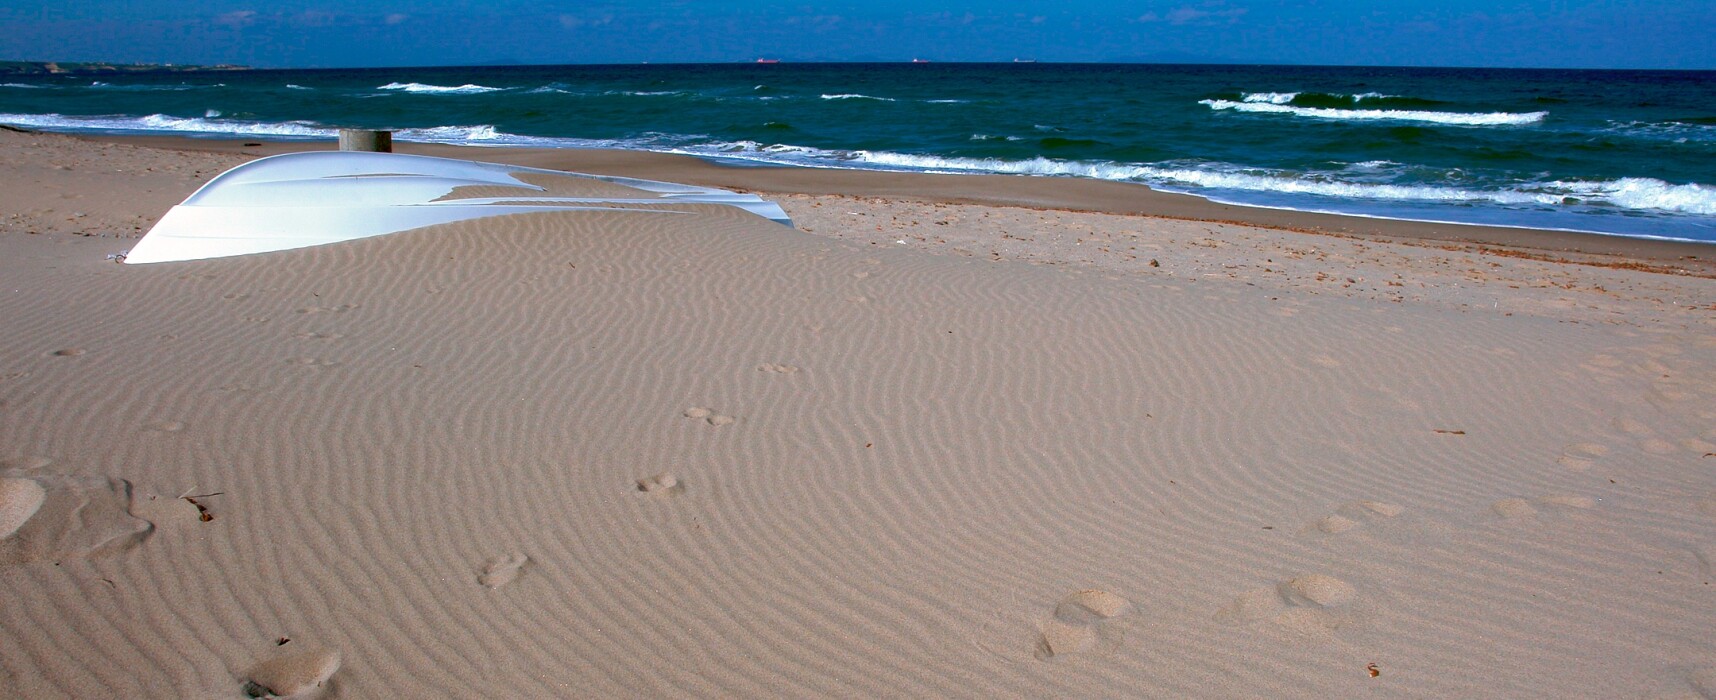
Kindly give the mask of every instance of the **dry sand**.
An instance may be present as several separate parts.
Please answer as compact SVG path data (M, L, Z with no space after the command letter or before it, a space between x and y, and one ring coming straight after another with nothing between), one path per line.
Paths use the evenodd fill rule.
M1475 245L1335 236L1119 214L979 204L926 183L911 199L782 191L796 231L721 206L686 206L689 215L578 211L482 220L317 248L222 260L131 266L106 261L200 182L247 156L0 132L0 294L0 695L11 697L464 697L685 696L1716 697L1716 281L1628 267L1700 271L1697 248L1575 265L1479 251Z

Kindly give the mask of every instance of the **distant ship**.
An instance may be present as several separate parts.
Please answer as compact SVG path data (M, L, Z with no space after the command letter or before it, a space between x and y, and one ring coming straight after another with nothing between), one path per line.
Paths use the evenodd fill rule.
M910 62L915 64L926 63L930 63L931 61L927 59L915 58Z
M1036 63L1036 59L1024 59L1016 58L1012 60L1015 63Z
M755 62L759 64L775 64L780 63L780 59L758 58Z

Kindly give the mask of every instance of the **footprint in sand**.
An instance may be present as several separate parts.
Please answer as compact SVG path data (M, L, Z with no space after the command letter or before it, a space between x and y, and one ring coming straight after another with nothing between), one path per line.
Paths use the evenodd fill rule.
M1341 579L1321 574L1309 574L1280 582L1274 587L1255 589L1239 596L1229 605L1216 613L1216 620L1239 623L1272 622L1301 633L1326 634L1350 622L1354 613L1353 608L1359 597L1356 588Z
M692 407L683 412L683 416L696 420L701 420L711 425L718 426L729 425L737 421L734 417L717 413L708 408L700 407Z
M653 496L666 497L674 497L683 493L685 489L685 484L672 474L664 473L636 480L636 490Z
M318 358L302 357L289 359L287 363L298 366L313 367L330 367L337 366L340 362Z
M1505 519L1513 520L1533 517L1537 514L1537 510L1527 499L1518 497L1499 500L1491 504L1491 510Z
M319 340L328 341L342 339L343 335L336 333L325 333L319 332L305 331L294 334L294 338L306 340Z
M1034 654L1037 659L1047 661L1061 659L1072 655L1111 651L1123 640L1122 626L1110 621L1133 612L1133 604L1126 598L1103 590L1089 589L1072 593L1059 602L1050 618L1041 623Z
M1716 546L1703 544L1683 543L1677 547L1673 553L1678 558L1677 563L1681 560L1689 560L1689 569L1684 569L1678 565L1673 568L1689 571L1692 580L1708 585L1716 585Z
M1634 419L1622 417L1615 420L1614 424L1616 428L1634 438L1638 447L1649 454L1664 455L1673 454L1679 451L1678 446L1657 436L1656 431L1648 425Z
M86 354L86 350L79 347L69 347L50 352L47 356L56 357L74 357Z
M138 516L144 505L139 503L130 482L119 478L0 472L0 548L0 565L88 556L118 552L135 546L149 537L155 527L151 521Z
M503 556L492 558L485 562L477 578L480 584L491 589L497 589L514 581L522 572L524 567L529 561L529 557L520 553L511 553Z
M285 652L258 663L245 674L242 690L249 698L290 698L296 700L305 700L323 696L330 688L332 677L340 667L341 660L339 652L319 647L307 647Z
M1308 526L1306 530L1328 534L1335 534L1354 529L1366 521L1395 518L1404 512L1404 508L1394 504L1370 500L1357 500L1342 505L1332 514L1318 520Z
M791 374L796 373L801 369L797 367L783 364L762 364L757 366L757 371L761 372L777 374Z
M1568 444L1557 458L1557 463L1577 471L1584 471L1595 465L1598 461L1609 453L1609 448L1602 444L1589 442Z
M1491 504L1491 510L1504 519L1511 520L1530 518L1538 515L1540 506L1559 508L1589 509L1597 506L1597 499L1590 497L1566 494L1551 494L1532 499L1517 497L1502 499Z

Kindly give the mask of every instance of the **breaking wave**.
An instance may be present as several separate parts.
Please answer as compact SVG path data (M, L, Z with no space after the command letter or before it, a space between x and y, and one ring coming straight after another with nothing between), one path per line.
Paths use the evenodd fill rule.
M331 139L337 137L338 128L306 121L266 122L220 119L213 115L202 117L181 117L159 114L140 117L92 116L73 116L54 114L0 114L0 123L37 129L113 133L160 133L202 137L265 137L287 140ZM503 132L490 125L477 125L408 129L395 131L394 140L425 142L507 146L541 146L545 147L583 145L591 142L570 143L566 140L515 135Z
M1285 102L1269 101L1284 96L1280 94L1270 94L1267 98L1250 101L1238 101L1222 99L1205 99L1198 102L1217 110L1232 110L1244 112L1286 114L1294 116L1334 120L1392 120L1426 122L1462 126L1516 126L1540 123L1549 112L1510 113L1506 112L1472 113L1387 109L1353 109L1322 107L1304 107L1290 104L1297 95L1287 98Z
M1560 206L1564 205L1607 206L1633 210L1705 215L1716 214L1716 186L1695 183L1675 184L1651 178L1631 177L1599 181L1548 181L1491 190L1427 185L1356 182L1337 179L1331 174L1310 174L1297 172L1242 168L1226 164L1202 163L1184 165L1067 161L1037 157L1023 160L955 158L886 152L855 151L845 156L849 163L859 163L881 168L960 173L988 173L1076 177L1142 183L1184 191L1214 189L1391 201ZM1383 161L1358 164L1367 170L1385 166Z
M91 131L113 133L133 132L174 133L189 135L230 136L265 136L290 139L321 138L332 138L337 135L337 130L307 122L254 122L205 118L189 118L158 114L141 117L97 116L71 116L55 114L0 114L0 123L52 130Z
M892 102L897 101L893 98L879 97L860 94L821 94L820 97L825 100L836 100L859 99Z
M494 146L613 148L674 153L808 167L1074 177L1136 183L1216 198L1281 202L1280 197L1322 198L1289 200L1289 206L1341 208L1352 202L1394 202L1403 205L1493 205L1549 211L1581 212L1602 211L1644 214L1716 216L1716 184L1678 184L1647 177L1623 177L1599 180L1548 179L1483 187L1453 179L1438 184L1439 174L1410 173L1394 161L1374 160L1313 172L1244 167L1221 162L1187 161L1136 163L1030 158L972 158L903 153L883 150L846 150L728 140L698 134L648 133L614 139L523 136L504 132L490 124L399 130L396 140ZM0 123L49 130L119 133L163 133L204 137L262 137L284 140L333 139L338 131L332 126L307 121L265 122L220 118L213 112L204 117L148 116L72 116L56 114L0 114ZM971 133L971 141L1015 141L1021 137Z
M383 90L394 90L417 94L446 94L450 95L465 94L477 94L501 91L506 88L491 87L473 84L467 84L459 86L444 86L416 83L406 83L392 82L377 88Z

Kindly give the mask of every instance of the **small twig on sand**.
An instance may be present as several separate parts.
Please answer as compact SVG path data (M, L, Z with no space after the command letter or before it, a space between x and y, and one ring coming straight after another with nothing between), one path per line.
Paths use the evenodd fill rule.
M185 500L198 509L200 521L207 522L214 520L214 514L205 506L197 501L196 499L221 495L225 492L215 492L206 494L202 494L193 496L187 491L185 495L181 495L180 499Z

